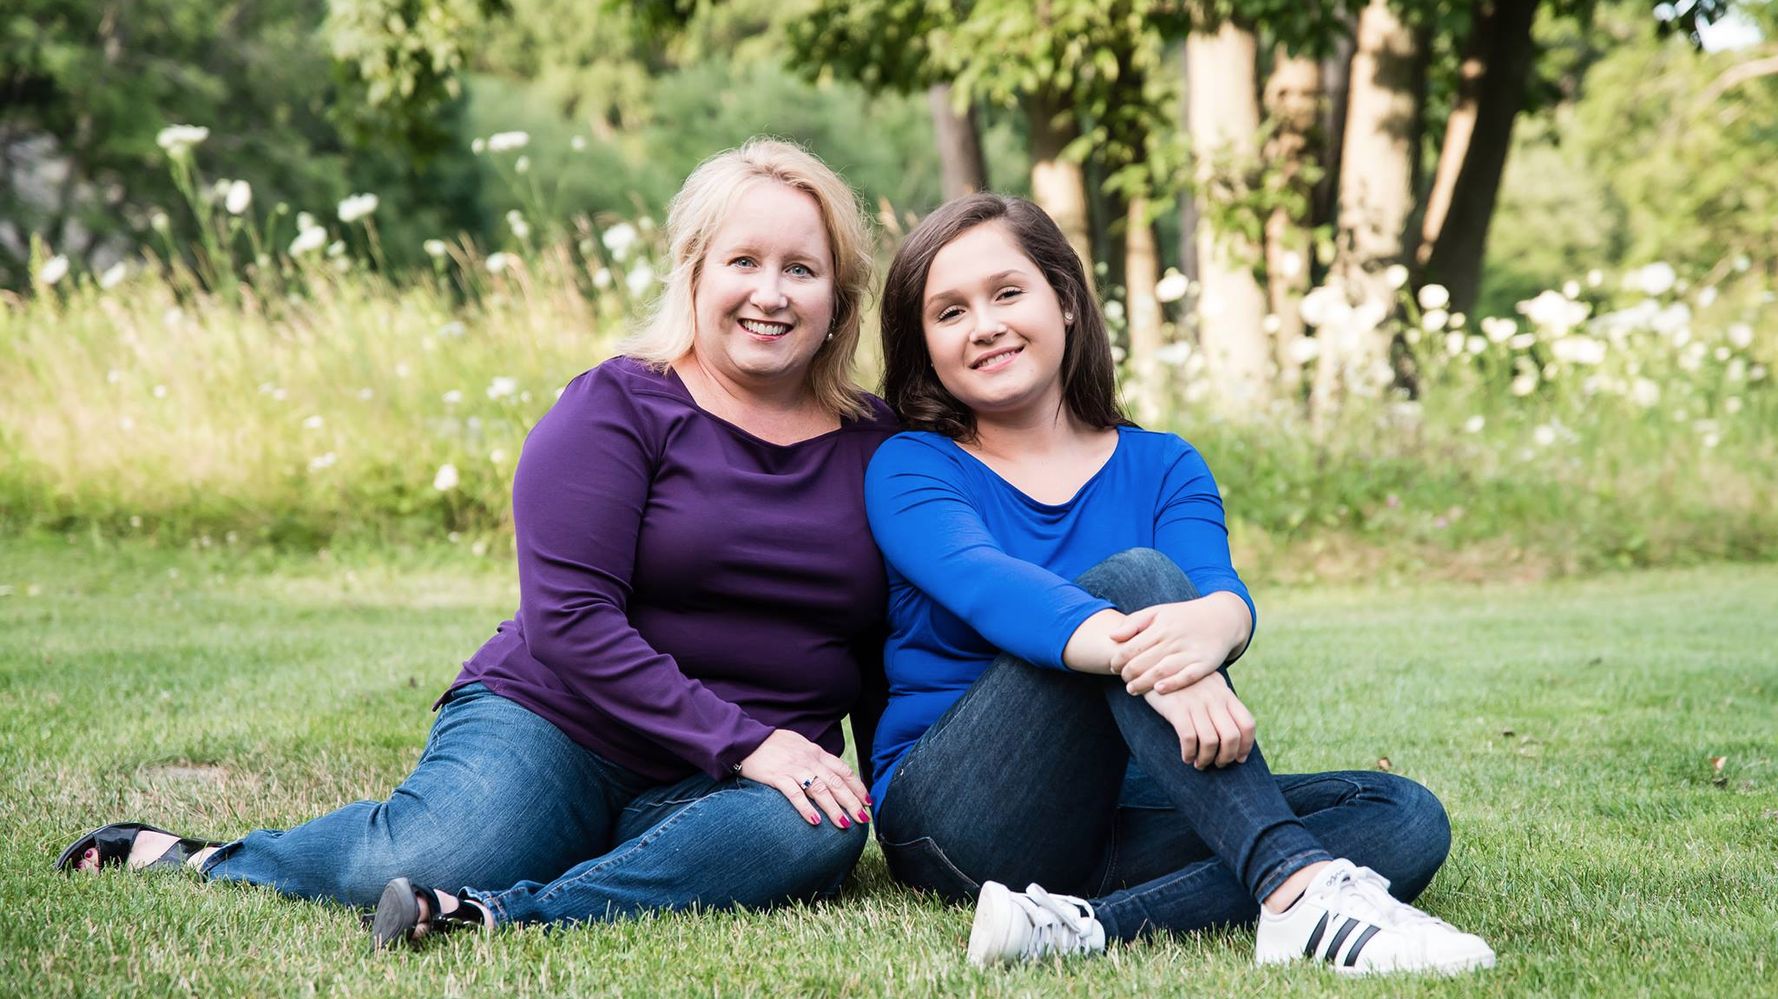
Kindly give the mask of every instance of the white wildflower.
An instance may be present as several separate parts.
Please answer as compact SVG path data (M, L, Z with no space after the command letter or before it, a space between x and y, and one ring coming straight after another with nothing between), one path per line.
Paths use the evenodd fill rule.
M1188 360L1192 352L1190 344L1182 341L1176 341L1162 346L1155 351L1155 360L1163 364L1174 366L1182 365Z
M1471 434L1475 434L1481 432L1484 428L1486 424L1485 417L1479 414L1470 416L1465 422L1463 426L1464 431Z
M324 425L324 418L319 415L312 415L305 418L302 422L304 428L310 430L320 430Z
M1753 343L1754 335L1751 325L1745 323L1735 323L1727 328L1727 338L1732 346L1740 350L1746 350Z
M1478 335L1470 335L1467 339L1466 346L1468 353L1472 355L1479 355L1485 352L1488 346L1488 342L1485 337Z
M626 285L632 294L639 296L647 292L655 280L655 273L651 265L645 260L639 260L631 270L625 276Z
M529 141L529 134L523 131L507 131L493 134L487 138L486 147L488 151L496 153L511 151L525 147Z
M1450 332L1445 335L1445 349L1447 354L1454 356L1462 354L1466 346L1466 336L1460 332Z
M440 338L451 338L463 336L466 331L465 323L453 319L441 325L436 332Z
M1103 301L1102 310L1107 320L1113 323L1121 322L1125 316L1125 309L1122 302L1115 299Z
M531 230L522 213L515 209L507 212L505 218L509 228L515 237L521 241L527 239Z
M1676 271L1671 265L1664 262L1653 262L1632 273L1632 281L1635 287L1651 297L1663 295L1673 288L1677 279Z
M317 226L301 229L288 248L288 253L294 257L313 252L324 246L327 241L327 231L323 228Z
M623 260L638 239L638 233L635 227L626 222L620 222L604 230L601 240L607 251L617 260Z
M463 400L463 394L461 390L453 389L445 392L441 397L442 401L447 405L457 405Z
M118 384L122 381L123 373L119 370L114 368L108 370L106 377L107 383L113 385Z
M577 135L570 137L570 147L572 151L579 152L583 151L587 148L587 143L584 136Z
M1533 393L1537 387L1538 377L1534 372L1526 371L1515 376L1510 384L1510 392L1517 397L1526 397Z
M1732 415L1739 413L1743 407L1743 400L1738 396L1729 396L1724 401L1723 405L1725 413Z
M1764 380L1767 374L1767 368L1762 364L1753 364L1747 373L1747 380L1756 382ZM1740 363L1738 358L1736 363Z
M505 271L514 264L516 258L511 254L504 252L495 252L486 259L485 266L488 271L493 274L499 274Z
M1645 377L1637 377L1631 384L1628 394L1630 401L1641 408L1648 409L1659 404L1661 397L1661 389L1657 383Z
M1711 354L1719 362L1726 362L1732 355L1731 349L1727 346L1718 345Z
M169 389L163 384L157 384L152 387L151 392L152 396L157 399L163 399L167 397Z
M1562 294L1567 298L1572 300L1579 298L1581 291L1581 286L1577 281L1569 280L1562 285Z
M357 397L363 401L369 401L373 399L375 394L373 389L369 387L361 387L357 393Z
M252 188L246 180L232 180L228 186L224 200L225 207L229 214L239 216L246 212L252 201Z
M1719 298L1719 290L1713 285L1704 288L1700 290L1697 296L1697 303L1700 308L1709 308Z
M1449 305L1450 297L1448 290L1440 284L1432 283L1423 286L1418 290L1417 301L1422 309L1443 309Z
M443 258L447 252L447 244L442 240L434 238L425 240L422 245L424 252L429 256L435 259Z
M341 257L346 253L347 247L346 243L342 240L335 240L327 246L325 255L331 259L336 259Z
M1303 272L1304 260L1302 254L1294 250L1286 250L1279 256L1279 269L1281 276L1288 280L1294 278Z
M472 154L476 155L480 155L486 151L487 147L487 140L482 137L475 137L471 143Z
M600 267L592 274L592 281L595 288L601 290L608 288L611 285L612 277L610 270L604 267Z
M433 489L442 492L449 491L456 488L461 480L457 469L452 463L445 463L438 468L433 481Z
M1384 269L1383 275L1384 281L1390 289L1400 289L1407 283L1409 276L1408 268L1400 264L1393 264Z
M1604 362L1607 350L1604 341L1581 335L1561 337L1552 343L1551 350L1554 357L1566 363L1575 364L1595 365Z
M1467 322L1467 317L1465 313L1461 312L1452 312L1449 318L1449 326L1453 329L1460 329L1465 327Z
M1157 300L1163 303L1170 303L1178 301L1186 295L1189 289L1189 280L1176 269L1169 268L1165 274L1157 283L1154 290Z
M1307 292L1299 304L1299 315L1307 325L1317 328L1342 322L1349 315L1350 307L1342 294L1331 286L1321 285Z
M1286 347L1287 355L1292 361L1300 365L1312 362L1319 356L1321 344L1317 339L1306 337L1298 337L1290 342Z
M111 265L99 276L99 284L102 289L110 290L123 281L128 276L128 269L126 264L120 261Z
M337 455L331 450L309 460L308 466L309 472L318 472L334 466L337 462Z
M516 378L505 376L496 376L491 381L486 390L486 394L489 399L499 399L514 395L517 390L518 384Z
M166 212L157 209L150 216L150 224L151 228L158 232L165 233L169 231L170 227L170 218Z
M1432 309L1425 312L1420 320L1422 328L1430 332L1435 332L1444 329L1448 323L1450 318L1449 314L1443 309Z
M1586 285L1590 288L1597 288L1602 285L1604 278L1603 272L1599 269L1594 268L1588 271L1585 277Z
M38 279L45 286L54 285L67 275L70 267L69 260L65 255L57 254L43 263L38 273Z
M489 453L489 459L492 464L498 465L502 465L506 463L509 457L508 453L505 449L496 447Z
M1557 430L1550 424L1544 424L1535 428L1533 432L1533 440L1538 446L1547 447L1555 443L1557 436Z
M183 124L174 124L162 128L158 133L156 139L157 145L173 157L180 158L188 154L191 148L205 141L209 135L208 127Z
M1511 339L1517 332L1517 323L1509 318L1497 317L1485 317L1480 324L1480 328L1484 336L1494 343L1504 343Z
M514 169L516 173L523 174L528 173L530 166L530 158L526 155L521 155L514 161Z
M1555 336L1561 336L1585 320L1591 308L1585 303L1571 300L1552 290L1546 290L1533 299L1517 303L1517 309L1539 328Z
M338 216L341 223L351 224L369 216L376 211L379 204L379 197L373 193L358 193L349 196L338 204Z

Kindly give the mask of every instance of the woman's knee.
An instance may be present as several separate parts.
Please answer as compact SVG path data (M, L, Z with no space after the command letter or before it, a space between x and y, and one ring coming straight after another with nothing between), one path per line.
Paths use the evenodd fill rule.
M860 822L841 830L825 817L819 827L791 823L776 836L759 838L753 842L755 861L761 870L776 870L783 875L781 890L775 894L788 898L807 899L827 897L835 894L858 861L868 841L868 827Z
M1390 853L1398 858L1398 869L1390 875L1398 896L1410 899L1424 890L1447 858L1451 844L1451 828L1445 807L1432 791L1419 783L1393 775L1379 774L1380 784L1374 791L1387 797L1397 812L1391 838L1393 845Z
M1195 599L1199 595L1185 573L1166 555L1152 548L1131 548L1112 555L1087 570L1076 581L1083 589L1112 603L1122 611L1129 612L1156 604Z

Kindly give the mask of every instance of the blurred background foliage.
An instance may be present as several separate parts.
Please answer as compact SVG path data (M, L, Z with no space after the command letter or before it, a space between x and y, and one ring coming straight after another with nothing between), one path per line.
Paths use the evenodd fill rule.
M655 287L656 221L683 177L703 158L761 132L802 141L845 175L880 222L884 259L909 225L950 195L983 186L1038 199L1091 263L1119 345L1125 395L1142 420L1182 430L1216 459L1242 552L1278 568L1352 540L1414 559L1469 550L1545 570L1778 554L1778 516L1766 501L1778 463L1778 416L1767 372L1778 352L1778 171L1778 5L1766 0L1043 0L260 0L14 0L0 16L0 475L0 525L220 543L225 536L311 547L349 539L501 538L507 477L524 432L571 373L599 360Z

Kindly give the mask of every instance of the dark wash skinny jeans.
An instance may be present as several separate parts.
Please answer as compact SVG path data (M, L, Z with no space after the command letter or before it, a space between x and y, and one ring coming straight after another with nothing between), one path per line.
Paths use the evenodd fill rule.
M877 834L895 879L957 902L971 901L984 880L999 880L1018 890L1030 882L1089 899L1109 938L1129 940L1146 933L1252 923L1262 900L1302 866L1340 856L1376 870L1391 880L1392 894L1409 901L1423 891L1446 857L1451 834L1443 806L1425 787L1394 775L1360 771L1273 776L1256 744L1246 763L1199 772L1181 759L1178 735L1142 698L1128 695L1117 678L1046 670L1003 654L903 758L878 810ZM1160 552L1135 548L1111 557L1080 576L1079 585L1125 611L1198 596L1184 574Z

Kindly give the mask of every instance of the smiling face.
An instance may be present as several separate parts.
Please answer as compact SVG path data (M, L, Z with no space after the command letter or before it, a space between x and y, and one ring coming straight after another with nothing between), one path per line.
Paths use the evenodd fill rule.
M942 247L932 259L921 306L921 323L932 367L947 392L981 418L1011 418L1055 413L1062 404L1062 365L1068 331L1059 299L1038 265L1025 255L1014 236L999 222L987 222L967 230Z
M758 183L740 197L710 241L699 271L693 299L696 329L692 348L701 367L736 388L769 391L804 383L809 367L831 328L834 311L833 257L829 237L814 197L775 181Z

